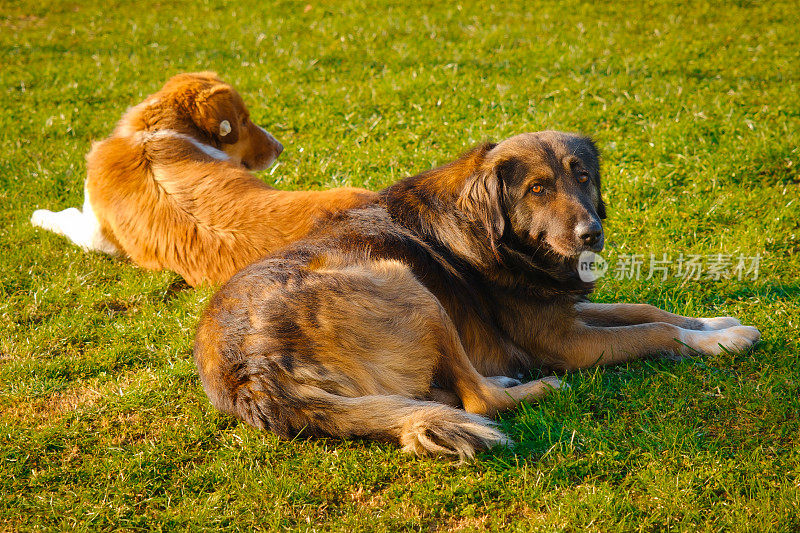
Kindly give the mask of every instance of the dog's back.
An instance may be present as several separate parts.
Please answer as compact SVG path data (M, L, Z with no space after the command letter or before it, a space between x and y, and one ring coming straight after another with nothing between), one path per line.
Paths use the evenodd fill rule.
M222 282L256 259L305 235L321 216L370 201L374 193L348 188L319 191L279 191L268 186L239 166L215 157L182 136L155 133L110 138L96 144L88 156L86 189L103 232L136 263L148 269L171 269L182 275L191 286L205 281Z

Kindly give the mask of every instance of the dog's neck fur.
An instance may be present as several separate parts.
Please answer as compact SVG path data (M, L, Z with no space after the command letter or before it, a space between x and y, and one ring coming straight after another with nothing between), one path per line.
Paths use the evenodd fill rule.
M190 137L198 142L219 150L223 149L221 143L195 125L184 103L163 97L157 93L141 103L127 110L116 126L112 135L130 138L139 133L152 133L162 131L172 131ZM170 102L167 106L163 103L165 99ZM165 113L162 109L169 109L170 113Z
M576 265L550 251L537 251L516 240L506 224L507 232L493 247L488 232L475 216L463 209L460 201L470 180L484 163L486 154L495 145L485 143L468 152L454 162L405 179L382 191L382 201L394 221L411 230L451 262L456 263L459 271L472 271L477 277L521 295L527 294L541 298L563 297L569 295L585 296L593 290L593 284L581 281L577 274Z

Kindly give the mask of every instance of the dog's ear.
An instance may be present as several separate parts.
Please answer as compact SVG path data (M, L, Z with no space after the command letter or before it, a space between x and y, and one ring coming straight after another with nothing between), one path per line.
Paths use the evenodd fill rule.
M195 99L194 104L191 110L192 119L198 127L221 143L230 144L235 144L239 140L240 120L236 103L238 99L232 88L224 84L220 84L200 92Z
M588 137L579 137L582 144L579 155L590 168L593 176L595 176L594 182L598 195L597 213L601 220L606 218L606 208L605 203L602 197L600 173L600 156L599 151L594 141Z
M597 212L600 219L603 220L605 219L607 215L606 210L606 206L604 201L602 197L602 194L600 190L599 177L597 181L598 193L598 201Z
M495 166L486 165L484 160L487 152L493 148L495 144L484 144L477 148L472 156L479 160L474 172L468 177L459 199L459 208L466 212L472 218L482 225L488 236L490 246L495 256L499 260L498 245L506 229L506 218L503 207L504 185L502 175L509 170L505 162Z

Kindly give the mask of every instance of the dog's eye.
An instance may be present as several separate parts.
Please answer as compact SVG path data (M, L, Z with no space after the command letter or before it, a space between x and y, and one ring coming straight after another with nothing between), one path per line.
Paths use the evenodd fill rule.
M579 172L577 175L577 179L580 183L584 183L588 181L589 179L589 174L585 172Z
M534 185L533 185L529 188L529 192L535 195L539 195L543 193L544 192L544 188L542 185L536 184Z

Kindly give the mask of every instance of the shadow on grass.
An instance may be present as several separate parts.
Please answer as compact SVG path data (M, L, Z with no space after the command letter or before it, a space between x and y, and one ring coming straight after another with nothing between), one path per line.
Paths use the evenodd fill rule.
M185 281L183 278L178 277L171 282L163 293L162 301L165 303L169 303L176 298L182 293L192 289Z

